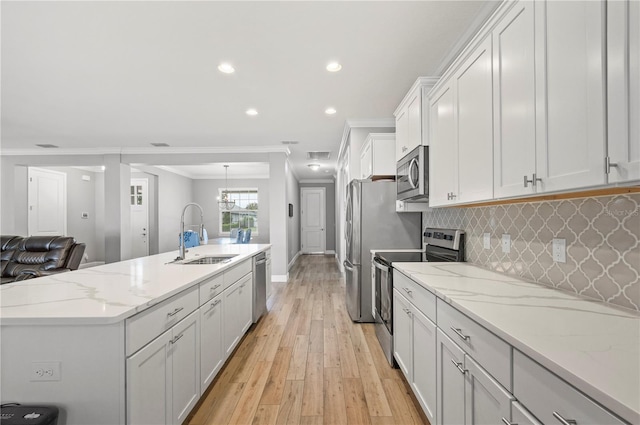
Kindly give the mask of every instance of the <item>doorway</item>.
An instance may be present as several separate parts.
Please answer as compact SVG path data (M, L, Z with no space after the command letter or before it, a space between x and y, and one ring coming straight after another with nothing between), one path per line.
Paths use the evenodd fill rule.
M28 234L31 236L58 236L67 234L67 188L66 173L32 167L28 167Z
M301 250L302 254L320 253L324 254L326 247L326 191L322 186L317 188L301 188Z
M139 178L131 179L130 194L131 249L131 258L137 258L149 255L149 185L147 179Z

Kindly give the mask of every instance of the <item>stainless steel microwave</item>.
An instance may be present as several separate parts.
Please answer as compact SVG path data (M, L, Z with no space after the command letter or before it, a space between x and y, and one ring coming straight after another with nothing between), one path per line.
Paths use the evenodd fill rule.
M428 186L428 167L429 161L428 150L428 146L421 145L413 150L397 163L396 181L397 183L397 200L408 201L424 201L428 200L429 193Z

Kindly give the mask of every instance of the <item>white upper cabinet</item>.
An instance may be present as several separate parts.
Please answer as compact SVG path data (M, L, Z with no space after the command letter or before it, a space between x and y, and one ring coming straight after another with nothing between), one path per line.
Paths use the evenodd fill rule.
M456 93L458 160L458 185L457 192L453 196L455 201L463 203L493 199L493 120L492 65L492 43L491 36L487 38L475 49L464 62L454 77Z
M494 196L498 198L530 194L534 193L534 186L530 184L524 185L524 180L530 179L536 169L535 154L536 112L534 37L534 3L529 1L521 1L514 6L497 25L493 32L494 106Z
M395 145L396 138L394 133L370 133L364 143L361 152L361 178L365 179L377 176L395 176L396 170L395 154L396 143Z
M546 112L538 115L536 138L536 175L531 178L538 192L562 191L606 184L604 165L606 143L605 102L605 3L598 1L536 1L535 40L537 95L538 104Z
M429 206L443 206L453 203L452 194L457 193L457 144L454 111L454 97L452 84L450 82L440 87L431 97L431 102L429 106L430 126L430 139L431 143L429 147L430 152L429 165Z
M608 124L608 154L610 166L608 170L608 183L617 183L640 180L640 118L640 50L640 1L625 1L612 1L607 4L607 24Z
M437 83L437 78L420 77L416 81L394 113L396 120L396 153L395 157L396 163L419 145L428 145L427 120L427 114L423 114L423 103L426 108L427 100L426 93Z

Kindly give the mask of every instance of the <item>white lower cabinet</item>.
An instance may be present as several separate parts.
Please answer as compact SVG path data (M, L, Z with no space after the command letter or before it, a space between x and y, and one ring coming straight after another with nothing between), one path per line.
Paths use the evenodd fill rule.
M420 312L413 310L413 377L411 385L418 400L430 421L435 422L436 414L436 337L437 328L435 324Z
M410 303L394 288L393 305L393 326L394 334L393 338L394 356L400 368L410 382L411 381L412 363L412 324Z
M466 355L465 362L466 375L465 388L465 398L466 406L465 408L466 424L499 424L505 421L509 422L511 415L511 403L515 398L508 392L470 357Z
M223 346L223 321L223 294L220 294L200 307L200 327L201 333L200 340L201 372L200 383L201 393L203 393L215 377L225 360L225 354Z
M508 424L504 422L502 422L506 425L542 425L541 421L540 423L526 408L516 401L512 405L512 411L511 420Z
M195 311L133 355L127 359L127 423L131 425L136 424L181 424L199 399L200 390L199 312Z
M223 302L224 306L223 311L223 321L224 325L223 334L223 338L225 358L229 356L233 351L246 331L250 326L252 322L252 274L248 274L225 290Z

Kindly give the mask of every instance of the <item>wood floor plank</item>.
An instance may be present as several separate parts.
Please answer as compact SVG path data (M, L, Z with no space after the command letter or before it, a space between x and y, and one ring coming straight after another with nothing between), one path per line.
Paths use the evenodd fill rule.
M347 414L345 402L345 397L340 367L324 367L324 408L323 421L325 425L347 425Z
M323 416L324 400L323 396L324 384L324 380L323 353L317 353L313 352L308 354L307 365L307 374L304 381L304 390L302 408L302 416Z
M246 384L244 383L230 383L225 386L224 391L221 391L220 398L216 400L214 404L210 406L210 414L204 422L205 425L211 425L228 424L231 417L236 407L237 403L240 398Z
M252 422L252 425L275 425L276 423L279 409L279 405L259 405L255 415Z
M269 336L266 334L267 340L261 354L259 360L264 361L274 361L276 354L278 351L285 327L282 325L276 325L271 328Z
M255 415L257 408L271 369L272 362L261 361L256 364L239 399L235 410L229 422L230 425L242 425L251 423Z
M309 341L310 345L309 350L311 352L318 353L322 353L324 350L324 330L323 321L311 321Z
M238 368L232 380L234 382L247 382L253 372L254 367L261 357L263 350L269 337L265 336L260 336L258 337L254 337L249 343L246 354L242 363Z
M298 335L294 346L287 375L287 380L304 380L307 366L307 358L309 346L309 337L306 335Z
M343 378L359 378L360 376L357 361L350 334L338 333L337 335L341 369Z
M358 364L360 376L362 380L364 390L369 410L370 416L393 416L390 408L383 388L371 355L371 353L362 351L361 358Z
M300 425L323 425L323 416L302 416L300 419Z
M405 393L401 383L397 380L393 379L384 379L382 382L383 387L391 408L393 417L398 419L400 423L409 424L423 424L422 420L411 402L408 402L408 394Z
M300 423L301 415L303 391L304 389L304 381L288 380L286 382L282 402L279 411L276 423L279 425L296 425Z
M265 405L278 405L281 403L292 354L293 349L289 347L279 347L274 359L270 373L260 400L260 404Z
M337 336L335 328L324 328L324 348L323 352L324 356L324 368L340 368L340 355Z
M363 332L370 352L374 360L374 364L379 375L380 379L400 379L400 375L396 372L400 370L392 368L388 362L375 333L375 328L372 326L363 326Z
M350 425L363 425L370 424L371 421L361 380L356 378L343 378L343 382L347 419L347 423Z

